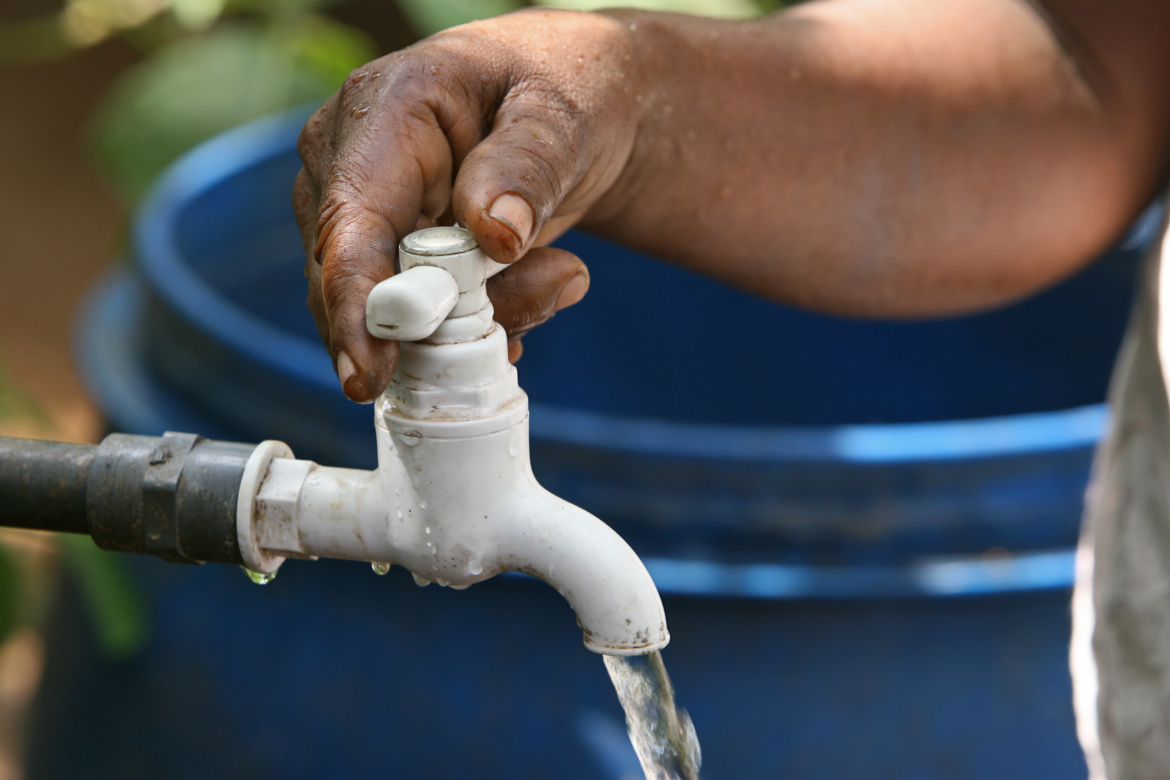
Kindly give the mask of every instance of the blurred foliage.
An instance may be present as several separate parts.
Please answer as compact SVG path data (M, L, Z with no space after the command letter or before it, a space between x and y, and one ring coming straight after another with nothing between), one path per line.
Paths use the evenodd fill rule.
M41 626L48 613L55 582L54 547L48 536L20 530L0 529L0 644L23 628Z
M321 102L336 90L349 72L374 56L373 46L364 34L317 12L322 0L235 0L225 5L222 0L149 0L170 3L174 23L189 31L186 36L153 32L166 40L145 61L121 77L99 107L92 126L91 145L95 159L127 201L134 204L169 163L199 142L255 118L306 103Z
M765 8L756 0L625 0L617 5L652 11L665 11L723 18L749 18L760 14ZM549 7L586 11L609 7L613 7L616 3L603 0L535 0L534 4Z
M110 658L128 657L141 648L148 636L148 623L146 609L140 592L125 566L122 557L98 548L89 537L64 534L58 538L60 550L75 580L80 595L92 620L99 647Z
M307 15L293 22L266 26L236 22L221 25L211 33L174 42L125 75L103 101L95 117L91 135L93 155L122 195L133 204L170 162L197 143L252 119L307 102L321 102L334 91L351 70L374 56L364 37L322 16Z
M0 419L11 418L24 418L36 423L47 423L48 419L44 411L31 395L26 392L12 381L4 365L0 361Z
M415 31L424 36L460 24L497 15L529 5L584 11L617 6L727 18L748 18L779 9L786 4L781 0L625 0L618 2L606 0L397 0L397 5L407 17Z
M24 607L28 603L25 598L26 582L18 568L14 555L7 548L0 546L0 641L8 637L17 626L25 623Z
M67 0L57 14L0 26L0 60L32 61L61 56L119 35L143 52L144 60L122 76L104 98L95 114L90 133L92 155L115 188L132 206L168 164L194 145L229 128L276 111L323 100L334 92L349 72L376 55L368 36L323 14L335 0Z
M397 5L409 21L415 32L422 36L429 35L444 29L476 20L488 18L519 9L530 4L521 0L397 0Z

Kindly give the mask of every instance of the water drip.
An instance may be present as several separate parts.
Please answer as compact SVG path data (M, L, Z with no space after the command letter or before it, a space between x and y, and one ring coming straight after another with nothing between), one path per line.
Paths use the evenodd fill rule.
M275 580L277 572L265 573L254 571L245 567L241 566L241 568L252 582L258 585L265 585L270 583Z

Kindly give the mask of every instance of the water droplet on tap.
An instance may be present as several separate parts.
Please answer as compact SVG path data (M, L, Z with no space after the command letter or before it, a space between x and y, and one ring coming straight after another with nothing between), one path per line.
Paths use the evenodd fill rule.
M514 437L509 444L509 454L514 457L518 455L520 449L518 441Z
M424 511L427 507L427 503L426 501L422 501L419 504L419 508Z
M373 572L377 575L382 576L387 574L391 568L391 564L384 562L373 562L371 565Z
M425 534L430 534L431 530L429 526L425 526L424 529Z
M244 571L252 582L258 585L265 585L272 582L276 577L276 571L269 573L256 572L241 565L240 569Z
M474 559L468 563L468 574L472 576L479 576L483 571L483 565L481 560Z
M416 585L420 587L425 587L429 585L430 581L423 577L417 574L412 572L412 577Z

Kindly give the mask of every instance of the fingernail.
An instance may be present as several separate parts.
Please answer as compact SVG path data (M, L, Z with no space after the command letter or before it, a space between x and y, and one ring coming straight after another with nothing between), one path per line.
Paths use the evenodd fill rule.
M346 351L340 351L336 359L336 371L343 390L347 397L351 397L348 386L351 380L355 378L357 373L355 365Z
M562 288L558 296L556 304L556 310L560 310L577 303L584 297L589 287L589 278L587 274L583 273L578 273L567 282Z
M517 236L522 246L527 244L531 236L534 219L532 209L524 199L512 193L505 193L497 198L493 203L488 214L491 218L503 224Z

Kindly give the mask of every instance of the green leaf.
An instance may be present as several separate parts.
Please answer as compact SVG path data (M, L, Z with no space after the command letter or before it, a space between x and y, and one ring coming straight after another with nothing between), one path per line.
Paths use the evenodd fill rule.
M692 14L709 17L736 18L748 18L756 16L761 12L760 4L751 0L622 0L621 6L653 11L661 11ZM535 0L535 5L573 10L589 11L607 7L612 7L615 3L602 0Z
M126 570L120 556L97 548L89 537L64 534L57 538L63 555L76 580L83 601L92 620L99 646L106 655L112 658L129 657L140 649L148 636L148 620L143 600L136 584Z
M445 29L472 21L488 18L519 9L527 4L521 0L398 0L397 5L409 22L413 30L422 37Z
M0 641L6 638L18 624L23 616L21 607L24 589L23 573L17 565L13 557L6 548L0 545Z
M299 70L316 75L325 87L327 94L331 94L338 89L350 72L377 56L374 45L368 37L351 27L343 25L323 16L309 16L302 19L296 24L278 28L272 32L279 45L284 48Z
M321 102L337 88L347 73L372 57L372 48L360 34L322 17L309 16L288 24L264 28L251 24L222 25L205 35L171 43L121 78L101 104L91 129L91 147L95 158L130 204L138 200L170 162L199 142L252 119L308 102Z

